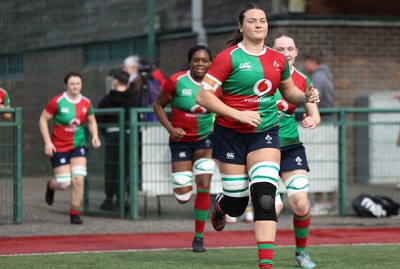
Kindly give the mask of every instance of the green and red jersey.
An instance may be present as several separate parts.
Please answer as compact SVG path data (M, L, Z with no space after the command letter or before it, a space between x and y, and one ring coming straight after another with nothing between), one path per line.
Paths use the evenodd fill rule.
M207 137L211 132L213 124L213 114L208 111L203 107L196 103L196 97L200 88L200 84L193 79L190 74L190 70L189 70L176 73L169 77L165 83L163 88L168 97L172 100L171 104L172 114L172 126L181 128L187 133L179 142L193 142ZM174 140L171 136L170 140Z
M7 91L0 87L0 104L2 104L6 106L10 105L10 99Z
M247 110L259 112L262 120L261 126L254 127L249 124L244 124L232 118L224 116L217 115L216 122L220 125L234 130L241 133L252 133L264 131L279 124L275 95L276 90L281 82L290 78L290 70L289 65L285 57L279 52L268 47L264 48L263 52L257 55L247 52L241 42L224 50L216 57L210 67L206 76L215 81L222 89L222 101L227 105L241 111Z
M85 130L83 125L86 121L88 116L93 114L93 109L90 100L82 95L81 94L77 100L70 99L64 91L64 93L56 96L49 101L44 109L54 117L54 128L52 136L52 142L56 148L57 152L68 152L79 146L85 146Z
M300 140L298 131L297 127L297 123L295 119L295 112L297 106L288 102L284 99L279 91L276 92L277 105L279 113L280 128L279 131L280 143L281 147L290 145L299 144ZM295 68L293 66L291 74L294 83L298 88L304 92L311 83L311 81L309 77Z

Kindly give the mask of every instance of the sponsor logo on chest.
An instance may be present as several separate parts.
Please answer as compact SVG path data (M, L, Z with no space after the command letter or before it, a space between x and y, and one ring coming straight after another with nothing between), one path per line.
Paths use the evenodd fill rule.
M241 63L239 66L239 69L242 70L252 70L252 67L250 62L243 62L245 63Z
M192 94L192 89L188 89L184 88L183 90L182 88L181 95L182 96L190 97L194 94Z
M65 131L68 132L74 132L78 129L81 124L81 123L80 119L76 118L69 120L69 126L67 127L65 127Z

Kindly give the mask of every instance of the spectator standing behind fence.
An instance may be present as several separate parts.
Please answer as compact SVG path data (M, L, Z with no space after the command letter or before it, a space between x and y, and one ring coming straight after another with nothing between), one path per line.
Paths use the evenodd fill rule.
M140 65L142 70L145 69L146 69L150 70L151 76L154 79L159 83L160 87L164 84L166 80L163 74L160 69L154 62L150 60L145 58L140 60Z
M192 196L193 172L197 190L194 206L195 216L195 233L192 246L194 252L202 252L206 251L203 239L205 226L210 207L210 189L211 179L215 169L215 162L211 159L213 114L206 110L195 102L196 97L200 84L210 65L211 61L211 54L208 48L204 46L198 45L189 49L188 54L189 70L185 70L174 74L168 78L153 105L154 111L161 123L170 134L169 145L171 153L172 169L171 179L173 187L174 195L179 203L184 204L188 202ZM170 122L164 108L171 103L172 113L172 122Z
M133 92L134 103L134 107L141 108L151 107L156 97L160 90L160 85L158 81L152 77L151 73L152 71L152 65L140 65L140 59L137 55L133 55L128 57L124 60L123 66L123 70L127 72L130 75L128 85L128 89ZM157 121L157 118L154 113L139 113L138 118L139 121ZM142 189L142 176L141 165L138 166L139 182L139 191L143 190ZM139 162L141 162L142 151L142 147L140 145L138 148L139 159L140 158ZM141 144L142 138L142 133L139 128L138 136L139 144Z
M118 124L119 119L117 115L98 115L97 118L98 123L114 123L114 126L109 126L101 129L106 141L105 150L105 190L106 198L100 206L101 209L109 211L118 211L120 202L119 187L120 174L119 169L120 162L119 159L119 142L120 130L117 124ZM101 99L97 108L123 108L125 112L125 121L129 123L130 109L135 106L133 89L128 89L129 74L127 72L120 70L113 75L113 89ZM125 160L124 164L125 168L125 175L127 179L129 176L129 133L126 129L125 140Z
M293 215L293 226L296 246L295 257L298 264L301 268L314 268L316 265L310 258L306 250L309 228L311 220L310 213L310 205L307 193L309 185L308 176L309 169L305 149L300 140L297 124L295 116L296 105L289 103L282 97L278 90L276 94L277 100L277 105L279 112L280 127L279 132L281 151L280 176L287 190L289 205ZM273 48L282 53L286 58L290 66L291 76L295 85L300 89L304 91L308 88L312 81L306 75L299 71L293 65L298 54L298 50L292 37L283 34L276 37L273 42ZM312 129L316 128L321 121L317 105L312 103L305 103L304 106L306 113L303 114L303 119L300 124L303 128ZM278 216L284 207L280 196L278 192L275 203Z
M313 49L308 52L305 56L304 68L305 72L309 75L314 87L318 89L320 94L320 101L318 104L318 108L334 108L334 96L335 90L333 82L333 76L328 66L324 62L324 56L321 50L317 49ZM336 119L334 113L321 113L321 121L333 121Z
M311 86L304 92L295 86L290 75L290 66L282 54L264 45L268 30L268 25L265 11L253 4L248 4L244 10L240 12L238 19L238 28L232 39L228 40L226 48L215 58L202 83L196 100L198 104L217 114L214 129L213 157L219 161L223 193L217 195L214 209L211 216L211 222L215 230L222 231L226 223L226 214L234 217L239 216L244 212L249 200L249 192L253 201L255 234L258 250L258 258L259 268L272 268L277 224L277 218L275 210L275 199L279 175L280 161L280 151L278 131L278 112L274 95L278 86L284 98L291 103L298 104L309 102L318 102L318 91ZM222 89L222 98L215 97L214 92L220 85Z
M45 144L44 152L48 157L49 155L55 178L47 183L45 199L48 205L52 205L54 201L54 196L55 190L66 190L72 182L70 217L70 224L80 224L84 223L79 214L81 201L83 197L84 183L84 178L87 174L87 154L84 123L88 121L88 129L92 136L91 143L94 148L99 148L101 144L98 134L97 124L91 101L81 94L82 86L82 80L81 75L75 72L68 72L64 79L64 84L66 91L52 98L45 107L39 119L39 128ZM54 119L54 126L52 136L50 137L48 122Z
M0 108L10 108L10 98L8 92L4 89L0 87ZM3 113L1 114L3 119L8 121L12 119L12 114L10 113Z
M135 107L141 108L150 107L153 103L156 97L160 90L160 84L157 80L152 77L153 66L148 64L140 65L140 58L136 55L127 57L124 61L124 70L130 75L128 85L129 89L133 90L135 103ZM153 113L139 114L139 120L146 121L157 121L156 116Z
M305 54L304 70L309 76L314 86L319 90L320 96L320 103L318 103L318 108L334 108L334 94L335 90L333 82L333 76L330 70L326 64L324 64L324 55L320 49L314 49ZM331 191L326 193L326 200L324 197L324 193L320 192L315 192L315 204L311 208L311 215L321 215L333 213L336 211L336 197L335 192ZM334 113L321 113L321 121L334 121L336 118Z

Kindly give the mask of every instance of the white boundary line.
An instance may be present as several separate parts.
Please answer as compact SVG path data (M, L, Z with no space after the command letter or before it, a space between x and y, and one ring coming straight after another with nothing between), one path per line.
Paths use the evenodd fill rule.
M153 251L158 251L187 250L191 250L191 248L155 248L153 249L137 249L115 250L106 250L84 251L58 252L37 253L25 254L0 254L0 257L26 256L35 256L56 255L82 254L89 254L94 253L92 254L103 253L113 253L130 252ZM387 246L394 245L392 246L400 245L400 243L357 243L355 244L326 244L310 245L307 247L315 247L324 246L331 247L352 246L376 246L389 245ZM233 247L211 247L206 249L243 249L256 248L256 246L252 247L246 246L240 247L242 246L237 246ZM274 248L290 248L295 246L291 245L280 246L279 245Z

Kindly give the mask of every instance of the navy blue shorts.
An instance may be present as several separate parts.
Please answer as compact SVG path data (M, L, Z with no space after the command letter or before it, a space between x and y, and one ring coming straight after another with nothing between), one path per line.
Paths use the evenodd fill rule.
M308 173L309 169L305 149L303 145L301 144L295 144L297 145L293 145L282 147L281 152L281 158L280 171L283 172L287 172L301 169L302 170L306 170Z
M249 153L256 150L266 148L274 148L280 150L278 131L280 127L276 126L271 128L263 132L255 133L240 133L228 128L215 124L214 127L214 134L213 157L223 163L246 165L246 158Z
M199 150L206 149L212 149L213 141L213 134L210 134L208 137L198 141L192 142L169 142L169 145L171 153L171 162L188 161L192 161L193 159L194 153Z
M86 159L86 154L87 150L86 147L82 146L80 146L68 152L58 152L54 153L53 157L50 157L50 161L53 168L69 164L70 163L70 159L76 157L85 157Z

